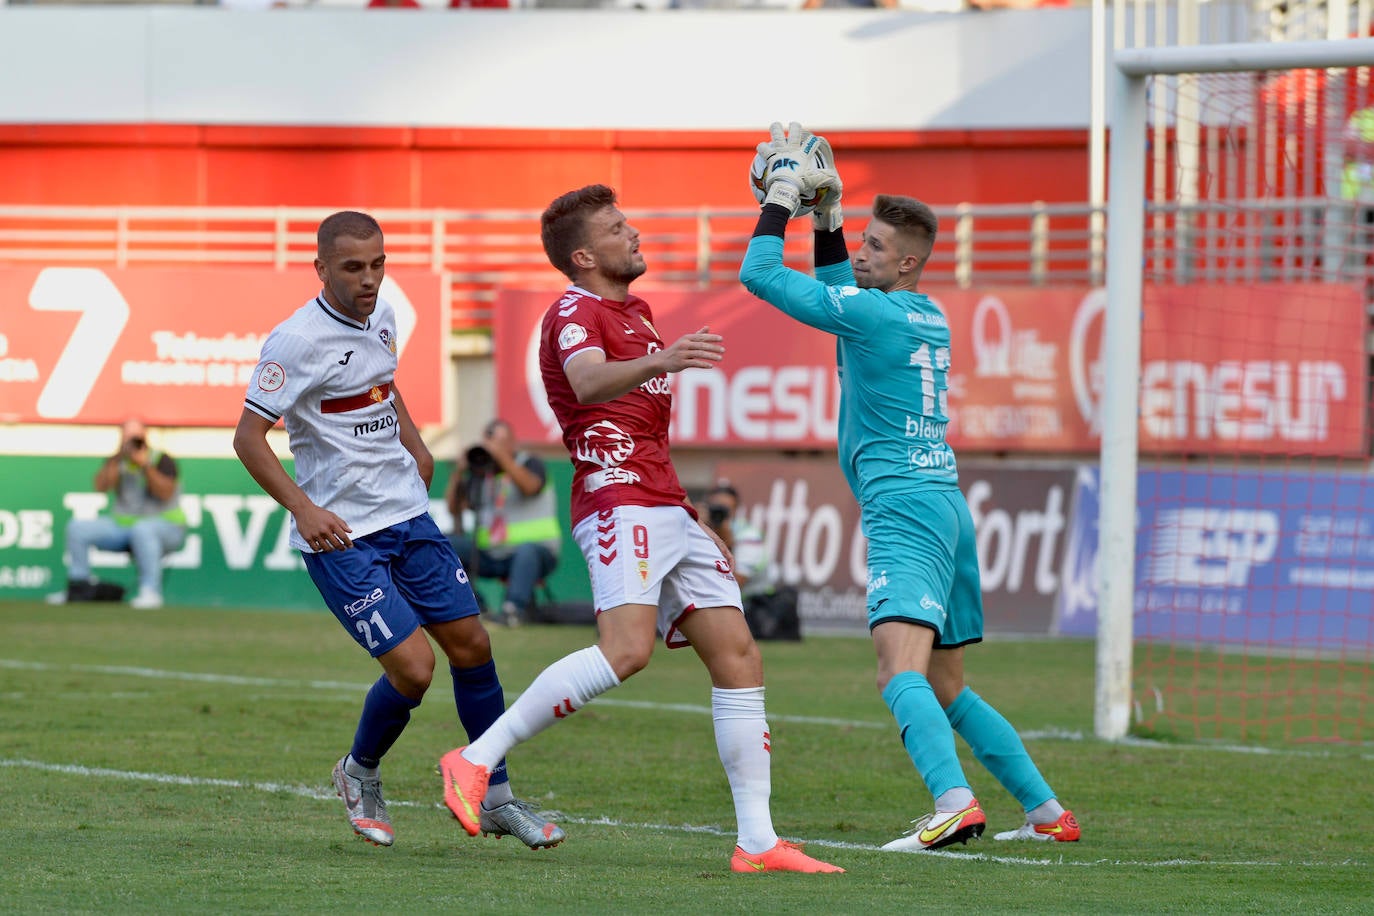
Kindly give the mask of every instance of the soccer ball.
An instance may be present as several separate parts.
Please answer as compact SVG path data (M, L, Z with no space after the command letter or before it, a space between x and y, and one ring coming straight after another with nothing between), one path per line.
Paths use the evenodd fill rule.
M749 177L751 189L757 202L762 205L766 195L764 175L766 167L765 158L760 154L756 154L751 164ZM829 192L828 188L820 188L814 196L802 198L798 209L793 218L806 216L812 213L816 206L821 203ZM816 168L826 168L830 167L818 150L811 153L811 164Z

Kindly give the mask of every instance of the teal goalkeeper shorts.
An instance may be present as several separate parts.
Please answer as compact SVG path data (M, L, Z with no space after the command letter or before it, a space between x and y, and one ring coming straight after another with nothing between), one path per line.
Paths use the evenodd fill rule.
M974 525L964 495L956 488L892 495L873 499L863 506L862 527L868 542L867 610L869 629L887 620L903 620L930 627L936 634L935 647L949 649L983 640L983 606Z

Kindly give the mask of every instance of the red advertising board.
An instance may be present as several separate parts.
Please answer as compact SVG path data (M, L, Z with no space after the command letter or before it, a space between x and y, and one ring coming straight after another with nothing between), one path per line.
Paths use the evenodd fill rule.
M1364 453L1367 374L1361 293L1352 285L1290 284L1149 287L1144 305L1140 436L1142 449L1218 453L1301 453L1332 456ZM967 290L934 288L928 292L950 319L954 357L950 380L950 442L958 451L1080 453L1097 451L1103 371L1104 290L1008 288ZM673 377L675 443L689 447L834 448L838 407L833 338L788 318L740 289L698 292L668 291L645 293L665 342L704 326L725 336L726 358L715 370L688 370ZM539 322L558 292L502 291L496 306L496 366L500 410L526 442L557 441L557 428L543 394L537 363Z
M306 270L277 271L266 267L163 268L0 267L0 422L115 424L133 415L155 426L234 426L242 409L243 396L266 334L318 291L318 280ZM401 357L398 380L413 418L422 425L441 423L441 370L444 354L439 277L426 271L389 271L382 294L396 308Z

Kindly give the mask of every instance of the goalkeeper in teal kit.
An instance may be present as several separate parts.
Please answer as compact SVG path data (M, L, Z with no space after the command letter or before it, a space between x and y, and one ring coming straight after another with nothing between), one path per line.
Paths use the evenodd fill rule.
M793 123L787 133L775 122L771 141L758 146L766 165L764 204L739 275L748 291L805 324L836 336L840 386L839 461L862 512L862 529L868 540L867 614L878 663L878 688L897 722L903 745L934 799L934 812L912 822L911 830L882 848L904 852L938 848L982 835L986 819L957 757L953 734L959 732L978 759L1026 809L1025 824L994 836L1000 840L1077 841L1081 832L1073 814L1062 807L1007 719L964 684L963 647L982 640L982 602L973 522L957 481L956 458L946 441L950 332L944 315L916 286L933 246L938 223L929 206L909 197L879 195L851 266L842 230L841 185L827 142ZM813 205L815 278L783 265L783 236L788 221L804 204Z

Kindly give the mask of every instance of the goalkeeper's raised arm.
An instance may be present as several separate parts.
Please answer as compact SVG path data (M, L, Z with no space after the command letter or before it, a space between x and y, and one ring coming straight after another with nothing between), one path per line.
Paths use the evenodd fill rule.
M835 298L828 288L854 285L854 277L842 231L841 182L828 142L794 122L786 132L778 121L770 126L771 140L758 146L758 156L764 160L765 193L760 216L739 274L741 281L749 291L800 321L831 333L844 334L846 330L827 305ZM801 213L801 200L816 200L812 213L816 279L783 266L783 240L788 221Z

